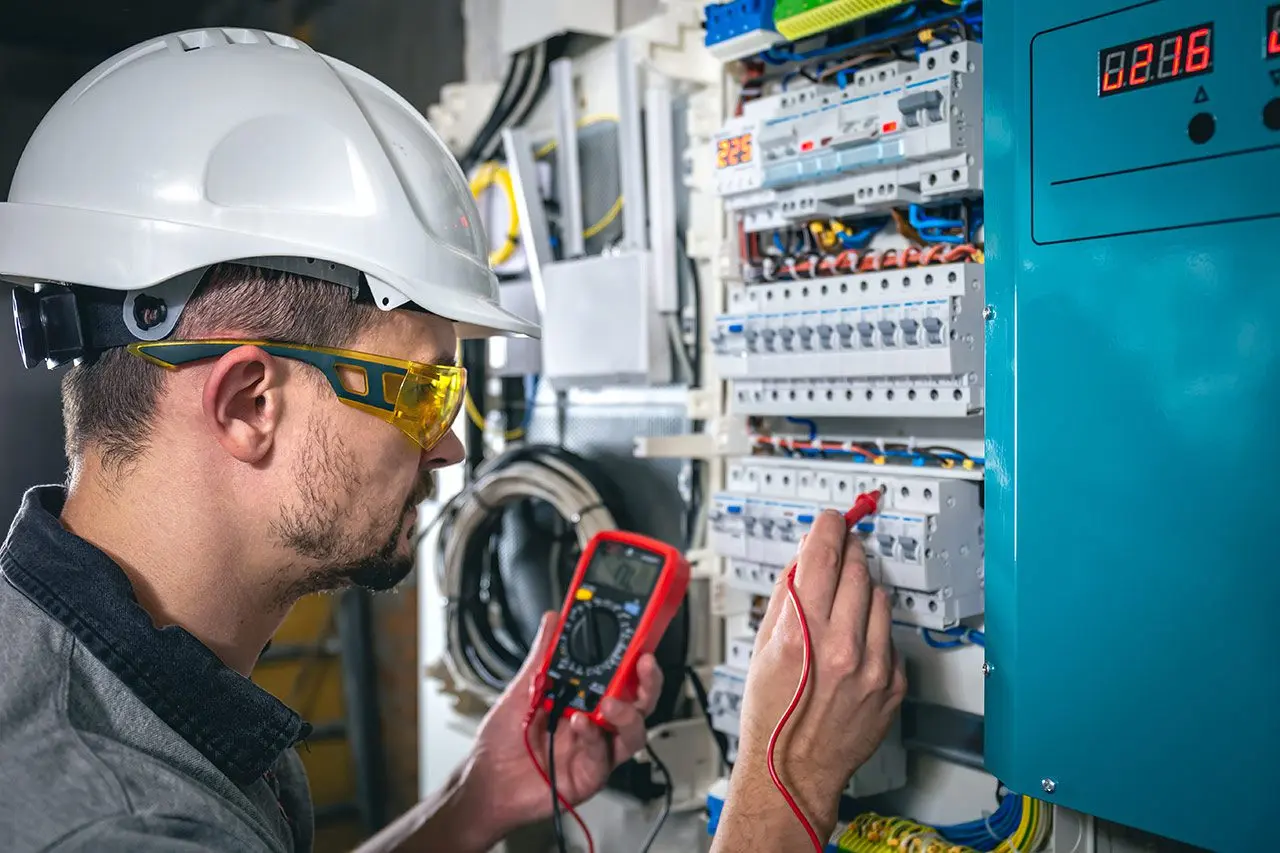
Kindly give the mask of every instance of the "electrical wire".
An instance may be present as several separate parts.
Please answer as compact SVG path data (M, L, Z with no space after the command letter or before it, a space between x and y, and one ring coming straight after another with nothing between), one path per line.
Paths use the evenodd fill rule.
M849 458L852 463L882 466L939 467L945 469L957 468L974 471L984 468L985 458L967 455L957 449L940 447L914 448L904 445L881 445L875 440L848 440L826 439L819 436L811 440L787 436L752 434L751 439L757 450L769 455L808 458Z
M673 803L673 784L671 775L668 769L654 749L651 743L646 742L645 749L650 760L662 776L664 781L664 805L660 814L641 848L641 853L649 853L671 812Z
M557 838L561 851L565 850L563 834L559 822L559 811L562 807L575 820L587 841L588 853L594 853L594 839L585 822L570 802L561 795L553 779L554 769L554 731L556 724L552 720L557 718L563 710L559 703L563 700L563 696L572 696L571 692L564 692L553 705L548 717L548 768L544 769L533 748L531 738L531 727L543 698L545 683L537 682L533 691L533 700L523 722L523 739L527 754L531 762L549 789L553 798L553 811L554 821L557 825Z
M800 623L803 646L803 653L801 675L792 699L773 731L769 740L766 755L770 778L806 832L816 853L824 853L825 845L779 775L775 763L775 753L778 740L803 698L809 680L812 656L812 639L806 615L795 586L795 575L797 562L793 561L785 573L788 597ZM844 515L846 529L851 529L867 516L875 512L881 496L878 490L859 495L850 509Z
M519 220L513 183L510 172L505 166L494 162L487 162L480 167L470 182L470 192L477 202L481 201L483 194L491 187L497 187L502 193L508 209L508 225L503 244L498 248L490 251L488 260L490 267L497 267L509 260L514 253L519 240Z

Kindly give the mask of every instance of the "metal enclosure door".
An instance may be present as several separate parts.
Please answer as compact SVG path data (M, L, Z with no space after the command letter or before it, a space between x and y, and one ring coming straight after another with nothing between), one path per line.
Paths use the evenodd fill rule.
M1280 249L1280 130L1280 59L1266 57L1271 11L1264 0L1151 0L1145 2L986 0L987 292L992 314L987 324L986 591L989 674L986 684L987 762L992 772L1018 791L1218 851L1265 847L1280 753L1280 672L1273 629L1280 610L1280 581L1274 540L1280 500L1272 454L1280 428L1280 287L1271 253ZM1101 77L1113 48L1137 42L1151 49L1129 47L1124 87L1103 95Z

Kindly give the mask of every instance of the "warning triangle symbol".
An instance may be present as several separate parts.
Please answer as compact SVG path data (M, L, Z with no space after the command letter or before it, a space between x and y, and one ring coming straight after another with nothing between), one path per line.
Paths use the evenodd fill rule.
M1197 104L1204 103L1209 101L1209 97L1204 87L1200 86L1197 91L1193 103Z

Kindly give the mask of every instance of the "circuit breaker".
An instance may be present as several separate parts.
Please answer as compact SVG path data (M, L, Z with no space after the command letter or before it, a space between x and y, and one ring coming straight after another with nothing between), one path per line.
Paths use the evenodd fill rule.
M738 213L747 232L761 231L825 216L853 216L907 204L943 200L982 192L982 46L971 41L923 51L912 61L896 60L854 72L834 72L820 84L746 103L742 116L731 119L716 138L716 181L727 210Z
M942 630L983 611L983 563L982 516L978 483L961 479L848 471L849 465L830 461L754 459L730 461L727 474L728 491L714 495L708 510L709 545L729 560L723 580L732 588L759 595L770 595L781 571L793 559L801 538L824 509L846 510L857 494L874 490L882 492L880 511L856 528L863 539L871 576L889 591L896 621Z
M1269 458L1280 404L1280 286L1263 259L1280 238L1280 6L1263 0L1036 3L990 0L986 4L987 328L986 361L986 764L1013 790L1220 852L1269 848L1280 733L1273 721L1280 694L1272 616L1280 598L1272 540L1278 500Z

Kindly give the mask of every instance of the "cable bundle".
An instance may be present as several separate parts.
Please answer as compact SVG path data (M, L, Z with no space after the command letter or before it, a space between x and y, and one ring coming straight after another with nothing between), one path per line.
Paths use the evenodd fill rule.
M985 460L981 457L972 457L955 448L940 446L914 446L906 444L881 444L874 441L855 441L825 440L815 435L811 439L754 434L751 439L756 448L772 455L791 456L816 459L848 457L852 462L879 465L906 465L917 467L961 468L965 470L974 470L983 467ZM808 419L790 419L799 423Z
M482 695L496 696L519 668L528 650L511 638L513 620L505 613L500 625L494 625L489 603L506 598L493 559L487 559L489 541L499 533L505 510L519 503L533 501L548 504L570 527L577 553L599 531L617 529L615 517L587 473L587 461L555 447L529 446L499 456L482 466L473 485L459 494L443 509L440 558L437 568L437 582L447 599L447 662L456 679ZM557 602L564 590L556 588L550 600ZM498 609L505 609L505 601L498 601Z
M838 840L835 849L844 853L1030 853L1040 848L1048 837L1051 824L1048 808L1039 801L1027 796L1008 795L1003 798L995 813L985 818L951 826L929 826L901 817L887 817L872 813L866 813L856 818Z

